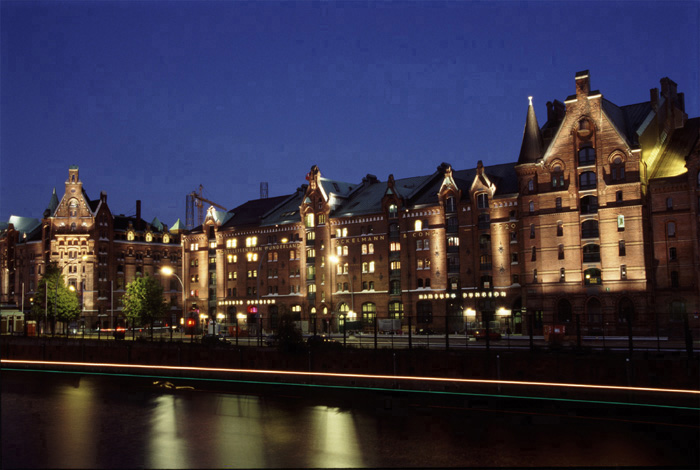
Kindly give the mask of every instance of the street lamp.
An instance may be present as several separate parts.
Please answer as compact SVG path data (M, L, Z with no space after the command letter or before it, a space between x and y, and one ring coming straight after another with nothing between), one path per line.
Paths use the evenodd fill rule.
M163 275L168 276L175 276L181 285L182 291L182 317L185 318L186 302L186 294L183 281L175 272L170 266L163 266L160 271Z

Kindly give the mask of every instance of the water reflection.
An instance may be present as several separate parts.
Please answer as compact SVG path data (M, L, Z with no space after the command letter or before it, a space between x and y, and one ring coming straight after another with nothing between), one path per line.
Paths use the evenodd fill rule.
M259 387L252 392L233 384L223 391L160 388L144 378L86 376L2 371L2 468L272 468L502 466L666 465L697 468L699 462L697 414L669 414L664 410L652 415L596 416L596 408L567 408L556 404L540 413L534 410L500 409L501 403L446 402L444 397L405 395L390 397L369 392L334 392L332 396L322 396L301 388L285 389L296 396L281 395L278 387ZM650 413L647 409L635 409L635 413Z
M310 438L312 446L310 466L317 468L340 467L362 467L363 463L352 413L335 408L315 406L311 410L312 428Z

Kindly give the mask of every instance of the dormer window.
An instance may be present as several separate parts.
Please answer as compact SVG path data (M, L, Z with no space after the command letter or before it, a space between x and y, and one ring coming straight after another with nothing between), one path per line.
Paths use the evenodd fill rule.
M488 209L488 194L486 193L482 193L477 195L477 208L480 209Z
M456 205L455 198L451 196L446 198L445 204L445 208L446 212L455 212L456 210Z
M611 167L611 175L612 181L619 182L624 181L625 177L625 168L623 160L620 156L616 156L613 160Z
M561 165L555 165L552 170L552 188L564 188L564 177Z

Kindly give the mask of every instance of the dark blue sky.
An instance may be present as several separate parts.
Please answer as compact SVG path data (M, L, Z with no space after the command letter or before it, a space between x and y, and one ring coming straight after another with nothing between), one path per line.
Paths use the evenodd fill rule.
M698 1L538 2L379 2L322 3L302 2L166 1L0 2L1 39L0 220L6 221L11 214L40 218L55 186L61 195L69 165L77 165L90 198L105 190L113 213L135 214L135 200L142 199L144 219L156 217L171 226L178 217L185 221L185 195L203 184L205 196L229 208L259 197L260 182L268 181L270 196L288 194L305 182L305 173L316 163L325 177L356 183L369 172L384 180L392 173L398 178L432 173L443 160L459 169L518 160L529 94L533 96L540 125L546 120L546 102L574 94L574 73L589 68L592 87L619 106L645 101L664 75L673 79L685 93L688 116L699 116L700 5Z

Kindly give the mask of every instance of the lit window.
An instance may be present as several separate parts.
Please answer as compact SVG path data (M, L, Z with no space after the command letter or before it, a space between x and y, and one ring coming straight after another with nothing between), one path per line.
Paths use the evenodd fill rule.
M390 245L390 251L400 251L400 243L398 242L391 242Z
M625 227L625 224L624 215L618 215L617 220L617 225L618 231L624 231Z
M217 242L215 241L211 241L209 244L209 248L212 249L216 249L217 247Z
M369 243L367 249L368 247L368 254L373 254L374 252L374 245L373 243Z
M398 210L398 208L396 204L391 204L388 209L389 213L389 218L397 218Z
M401 270L400 261L392 261L390 264L390 269L393 271ZM374 270L372 265L372 272ZM373 262L372 263L373 265Z
M361 247L361 253L364 255L368 253L367 246L367 244L362 244Z
M226 247L229 248L236 248L237 246L237 239L228 239L226 242Z
M321 225L325 224L326 222L326 218L325 214L319 214L318 217L318 224Z
M416 231L420 231L423 229L423 225L422 220L416 220L414 224L414 230Z
M342 248L342 252L343 256L348 256L349 251L349 247L346 245L345 244Z
M305 225L307 228L314 227L314 214L312 213L308 213L305 217Z

